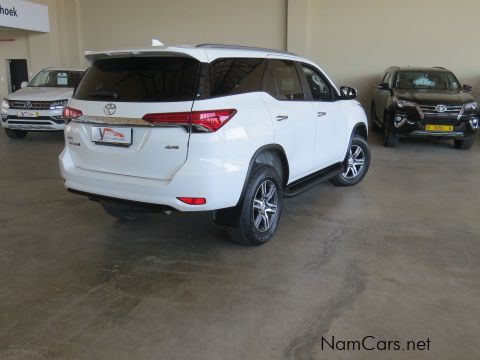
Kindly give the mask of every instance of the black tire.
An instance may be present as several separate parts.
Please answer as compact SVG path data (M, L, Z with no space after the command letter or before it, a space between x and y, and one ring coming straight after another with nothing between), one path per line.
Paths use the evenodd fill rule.
M385 147L392 147L392 148L397 146L399 141L399 137L390 130L391 124L389 120L387 115L385 115L384 126L383 128L384 132L383 142Z
M273 167L266 165L259 165L254 168L248 180L247 186L240 212L238 223L237 227L228 227L227 231L233 242L246 246L256 246L264 244L272 238L278 226L283 207L283 186L282 181ZM275 194L272 193L270 197L262 197L262 194L267 195L275 189ZM272 215L273 205L276 200L276 211ZM262 202L263 210L258 209L258 202ZM255 225L255 219L259 219L260 216L261 220L259 224ZM254 208L254 199L258 200L256 204L257 208ZM270 211L271 216L269 219L267 211ZM265 183L265 191L261 186ZM265 221L263 216L267 217L268 221ZM258 201L259 196L263 199Z
M371 154L367 142L361 136L354 136L349 148L346 159L346 166L347 168L345 172L338 175L330 180L335 186L352 186L358 184L366 176L371 162ZM358 149L360 149L359 154L355 154Z
M144 215L143 213L137 212L133 210L127 206L111 202L100 202L105 211L110 215L122 221L137 221L142 219Z
M17 130L5 128L6 129L4 129L7 136L12 139L20 139L25 138L28 132L29 131L21 130Z
M456 149L466 150L471 149L475 142L475 135L471 135L471 136L465 138L460 140L461 139L455 139L454 141L454 145Z
M376 115L376 110L374 102L373 104L372 102L371 109L370 119L371 123L371 128L373 132L378 133L382 132L382 128L376 123L377 118Z

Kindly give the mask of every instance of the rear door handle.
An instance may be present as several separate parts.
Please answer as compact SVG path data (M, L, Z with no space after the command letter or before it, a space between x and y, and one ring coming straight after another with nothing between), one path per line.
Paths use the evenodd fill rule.
M288 116L284 115L278 115L277 117L276 115L276 120L279 121L283 121L288 119Z
M326 116L328 114L325 112L317 112L317 116L320 117Z

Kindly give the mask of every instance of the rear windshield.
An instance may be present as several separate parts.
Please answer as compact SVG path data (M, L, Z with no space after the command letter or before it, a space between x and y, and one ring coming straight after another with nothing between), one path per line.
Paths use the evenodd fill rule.
M75 93L74 98L79 100L98 101L141 102L161 102L192 101L195 96L197 85L199 63L196 59L181 57L133 57L129 58L104 59L95 61L86 73Z

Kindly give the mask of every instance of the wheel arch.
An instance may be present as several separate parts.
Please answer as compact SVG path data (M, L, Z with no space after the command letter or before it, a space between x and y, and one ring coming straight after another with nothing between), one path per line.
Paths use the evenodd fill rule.
M347 148L345 154L345 158L343 162L345 165L348 157L348 153L352 143L353 139L356 135L357 135L361 136L366 142L368 139L368 132L367 125L363 122L358 122L353 126Z
M213 212L213 221L217 224L227 226L237 226L239 217L249 179L255 164L265 164L273 167L281 178L284 186L288 183L289 173L289 166L287 157L283 147L277 144L268 144L257 149L251 158L247 172L244 181L243 187L238 201L236 206L229 208L217 210ZM278 170L282 171L280 174Z
M285 187L286 183L287 184L289 176L289 165L287 157L285 152L282 146L277 144L268 144L270 145L265 145L258 149L257 150L252 157L247 174L247 178L245 179L244 188L245 188L247 180L250 174L252 169L256 163L269 165L273 167L278 173Z
M360 136L366 140L368 140L368 132L367 127L363 122L359 122L353 127L350 139L350 143L355 135L359 135Z

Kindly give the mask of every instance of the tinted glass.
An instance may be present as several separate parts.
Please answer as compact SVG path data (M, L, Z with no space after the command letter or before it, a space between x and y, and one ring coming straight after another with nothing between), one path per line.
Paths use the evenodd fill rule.
M82 100L97 101L142 102L162 102L185 101L193 100L196 92L199 62L195 59L180 57L134 57L130 58L119 58L98 60L88 69L73 98Z
M323 77L322 75L310 67L308 66L302 65L302 68L305 75L310 88L313 100L332 100L332 91L330 86Z
M387 72L383 78L382 81L382 83L389 83L390 77L391 76L390 73Z
M445 71L403 71L398 73L395 84L395 88L401 90L445 91L460 91L460 85L453 74Z
M263 59L241 58L230 58L226 59L219 59L213 62L210 66L210 97L231 95L252 92L261 91L261 86L265 63Z
M28 87L69 87L73 88L77 86L82 77L83 73L82 71L72 71L50 70L44 70L39 72L29 84Z
M304 96L298 74L294 62L286 60L270 60L270 73L266 85L266 91L270 93L273 96L280 100L304 100Z
M264 91L271 95L272 97L279 98L278 93L276 85L272 74L270 69L266 75L266 79L264 89Z

